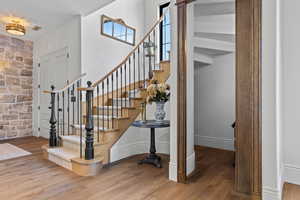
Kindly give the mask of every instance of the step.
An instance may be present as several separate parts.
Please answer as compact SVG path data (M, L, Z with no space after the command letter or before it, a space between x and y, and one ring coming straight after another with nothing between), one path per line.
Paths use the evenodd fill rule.
M94 107L93 112L96 116L97 114L102 115L107 115L107 112L109 115L120 116L118 117L124 116L128 116L128 114L127 110L132 109L137 109L134 107L129 107L113 106L97 106L99 107Z
M194 48L207 49L214 51L213 50L217 52L218 51L224 52L231 53L235 51L235 45L234 43L218 40L205 38L195 37L194 36L193 41Z
M162 69L157 69L155 70L151 70L155 73L161 73L165 71Z
M80 136L78 135L72 135L68 136L60 136L63 142L63 144L65 144L64 142L75 144L80 144ZM94 144L97 145L102 144L101 141L99 142L96 140L98 139L95 133L94 140ZM86 139L83 135L82 140L82 144L85 144L86 140Z
M194 14L194 16L198 17L199 16L206 16L217 15L234 14L235 12L235 1L231 1L223 2L225 1L214 2L211 0L210 1L210 3L201 3L199 4L195 3ZM197 0L200 1L202 0Z
M97 122L98 121L94 121L94 131L97 131L98 129L103 132L117 131L116 130L118 129L111 129L104 127L96 126ZM82 131L85 132L85 126L83 123L81 126L78 124L75 124L70 126L72 127L79 130L80 128L80 127L84 130Z
M113 99L112 100L112 105L115 106L121 106L124 107L122 106L131 107L133 106L131 99L130 101L130 98L115 98Z
M110 129L110 128L115 129L117 129L120 120L126 120L130 118L126 116L114 116L108 115L110 116L102 115L93 115L94 126L96 125L98 126L99 124L99 128L102 127ZM86 117L84 114L84 120L82 121L86 121Z
M139 88L138 88L134 90L132 90L127 92L127 96L130 98L141 97L141 92Z
M126 97L128 98L116 98L110 99L112 105L114 106L129 107L135 107L137 101L141 101L144 99L140 97L128 97L130 98Z
M108 121L116 119L117 120L128 119L128 117L119 116L113 115L93 115L94 123L97 123L95 120L99 119L100 120Z
M209 65L213 64L213 57L208 55L203 54L195 52L194 55L194 61L204 64Z
M94 119L94 125L93 129L94 131L94 135L97 136L98 132L99 129L100 133L113 132L118 131L116 120L119 119L127 119L127 117L122 118L118 117L119 118L114 118L113 122L114 124L114 128L112 128L112 122L111 118L110 120L103 120L94 116L93 115ZM73 125L70 126L73 128L73 135L80 135L80 125L78 124L75 124ZM86 125L82 124L82 134L84 138L86 134L85 126ZM104 121L104 127L103 125L103 121ZM108 124L109 122L109 126L108 128Z
M71 159L77 158L78 157L78 153L69 149L61 147L59 148L51 148L47 149L48 153L48 159L53 162L67 169L72 170L72 166Z
M62 147L67 150L76 154L76 157L80 157L80 136L76 135L72 135L68 136L61 136L62 142ZM96 135L94 138L94 149L98 148L99 147L104 144L106 143L102 141L102 137L101 139L99 135L99 141L98 143L98 138ZM85 137L82 137L82 149L83 157L85 153L86 139ZM100 156L99 155L95 155L98 156ZM96 154L96 150L95 153Z
M65 148L66 147L49 148L48 145L43 145L45 146L42 146L43 151L46 158L47 159L81 176L94 176L98 174L101 170L103 166L102 164L104 159L104 157L99 155L95 155L95 159L91 160L84 160L86 159L78 157L78 152Z

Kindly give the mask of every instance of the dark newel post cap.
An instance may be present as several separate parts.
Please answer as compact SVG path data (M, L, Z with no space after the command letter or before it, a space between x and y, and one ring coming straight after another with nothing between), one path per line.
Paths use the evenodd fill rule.
M51 86L52 91L56 88L54 87L56 86L52 85Z
M92 86L92 82L90 81L87 82L88 87L91 87Z

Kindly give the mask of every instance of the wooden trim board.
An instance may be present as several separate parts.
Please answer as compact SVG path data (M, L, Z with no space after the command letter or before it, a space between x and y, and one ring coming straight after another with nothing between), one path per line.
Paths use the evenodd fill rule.
M185 183L187 179L186 171L187 171L186 161L187 159L187 130L186 132L187 126L187 113L186 115L187 109L187 97L186 99L187 91L187 63L186 59L187 55L186 48L186 41L187 33L186 35L187 23L187 5L188 1L182 0L177 0L177 24L178 42L177 46L178 56L178 63L177 80L178 84L177 93L177 113L181 113L177 115L177 161L177 181L181 183Z
M261 0L236 0L236 80L236 127L235 131L236 137L237 153L236 157L235 192L251 196L256 199L261 199L262 181L262 177L261 172L262 168L261 163L261 115L261 11L262 5ZM186 182L186 141L187 137L186 126L186 81L187 75L186 70L187 66L186 61L186 32L187 4L191 1L185 0L177 0L177 8L178 42L177 46L178 50L178 93L177 97L178 107L178 125L177 136L178 142L177 146L178 158L178 169L177 176L178 182Z
M261 196L261 167L261 86L261 5L262 7L261 0L237 0L236 3L236 84L236 126L235 130L237 150L236 158L235 187L236 192L257 196Z

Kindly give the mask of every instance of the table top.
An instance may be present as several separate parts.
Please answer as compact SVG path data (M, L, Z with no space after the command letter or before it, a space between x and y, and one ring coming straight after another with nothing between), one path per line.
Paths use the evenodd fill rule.
M168 120L159 121L153 120L148 120L144 121L140 120L138 121L136 121L132 123L132 126L142 128L163 128L170 127L170 121Z

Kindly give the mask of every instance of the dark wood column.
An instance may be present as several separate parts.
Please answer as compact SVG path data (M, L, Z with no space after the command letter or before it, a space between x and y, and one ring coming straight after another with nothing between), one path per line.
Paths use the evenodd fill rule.
M187 100L186 96L187 92L186 93L187 79L186 81L187 73L186 48L187 16L187 4L192 0L177 0L176 4L177 6L177 22L178 44L178 72L177 77L178 85L177 110L178 114L177 119L177 133L178 147L177 145L178 153L178 172L177 176L178 182L182 183L186 182L186 173L187 143L187 127L186 123L187 113L186 108L187 108L186 104Z
M257 196L261 196L261 112L261 44L261 0L237 0L236 3L236 55L236 126L235 130L237 150L236 159L235 188L237 192Z

